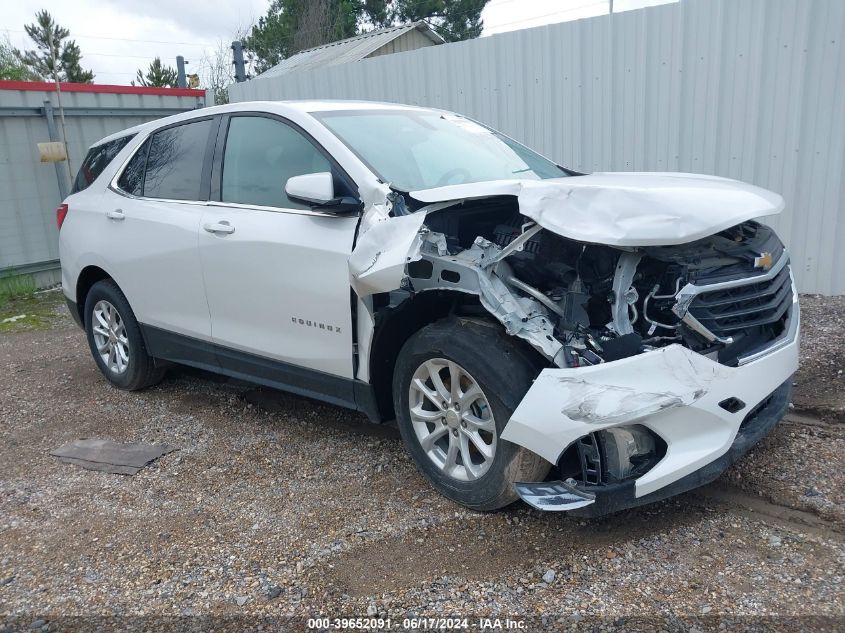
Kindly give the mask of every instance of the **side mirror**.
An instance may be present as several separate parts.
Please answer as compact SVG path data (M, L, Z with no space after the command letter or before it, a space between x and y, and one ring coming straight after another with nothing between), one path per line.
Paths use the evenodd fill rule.
M314 205L324 205L333 201L335 197L334 192L333 179L331 173L327 172L319 172L317 173L305 174L289 178L285 186L285 191L289 197Z
M332 174L327 171L296 176L289 178L285 186L285 191L290 198L305 202L322 211L339 215L360 212L363 206L360 200L352 197L335 197Z

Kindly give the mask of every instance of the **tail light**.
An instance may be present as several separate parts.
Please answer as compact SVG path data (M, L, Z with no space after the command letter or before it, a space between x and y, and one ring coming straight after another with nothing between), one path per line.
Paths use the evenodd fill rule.
M61 229L64 221L69 210L68 204L61 204L56 210L56 216L57 228Z

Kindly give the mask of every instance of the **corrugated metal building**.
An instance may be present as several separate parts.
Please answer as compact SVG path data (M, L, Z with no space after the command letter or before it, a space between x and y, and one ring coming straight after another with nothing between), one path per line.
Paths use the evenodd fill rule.
M784 194L788 209L772 222L790 248L801 291L845 295L845 31L845 3L841 0L683 0L679 3L512 32L276 77L262 77L229 87L230 100L324 98L369 99L441 107L460 112L494 126L565 165L580 170L684 171L714 174L744 180Z
M443 43L444 39L437 34L423 21L377 30L346 39L305 50L285 59L259 76L263 79L285 75L292 72L308 70L353 62L398 52L411 51Z
M58 280L58 248L55 209L71 186L66 162L40 163L37 143L61 139L61 126L55 85L46 83L0 81L0 274L34 274L40 286ZM90 145L107 135L144 122L204 106L204 91L197 90L80 84L61 84L70 167L75 175ZM52 110L54 133L51 139L47 110Z

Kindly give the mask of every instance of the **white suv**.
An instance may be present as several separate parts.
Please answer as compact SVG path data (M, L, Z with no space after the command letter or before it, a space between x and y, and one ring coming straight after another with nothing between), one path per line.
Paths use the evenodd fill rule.
M170 362L191 365L363 411L375 421L396 419L405 443L421 472L446 496L473 509L495 510L521 497L534 507L595 516L666 497L713 480L785 415L798 356L799 311L786 251L772 230L752 219L782 210L781 196L734 180L686 174L614 173L581 174L557 165L513 140L470 119L449 112L390 104L333 101L242 103L193 111L139 126L104 139L90 149L72 193L58 210L63 286L71 312L86 330L93 357L106 378L119 389L142 389L160 380Z

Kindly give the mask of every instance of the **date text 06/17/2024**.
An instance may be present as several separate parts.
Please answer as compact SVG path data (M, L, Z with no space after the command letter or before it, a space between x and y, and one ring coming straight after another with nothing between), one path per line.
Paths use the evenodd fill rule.
M434 618L416 617L393 620L389 618L371 617L345 618L324 618L309 618L307 622L307 629L330 630L401 630L405 631L448 630L524 630L526 625L524 620L507 618L478 618L474 619L457 617L449 618Z

